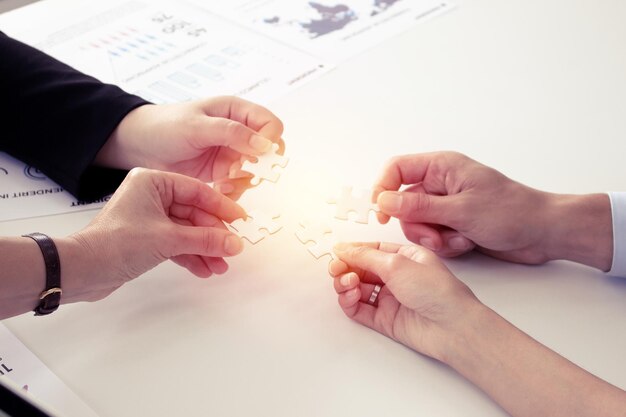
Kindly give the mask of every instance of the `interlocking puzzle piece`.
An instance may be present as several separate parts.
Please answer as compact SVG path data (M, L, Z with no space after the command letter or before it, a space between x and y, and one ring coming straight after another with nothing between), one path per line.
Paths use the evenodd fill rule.
M372 190L364 190L356 196L353 194L352 187L343 187L339 197L332 197L326 201L330 204L336 204L335 218L343 220L348 220L348 216L350 212L355 212L357 215L356 222L360 223L367 224L369 219L369 212L373 210L377 212L379 211L378 205L371 202Z
M255 162L247 160L243 162L241 170L252 174L255 176L251 179L251 184L257 186L263 179L271 182L277 182L281 174L275 169L277 167L284 168L288 165L289 158L286 157L277 153L279 147L277 144L273 144L271 150L264 154L256 157L257 161Z
M325 255L329 255L333 258L336 258L332 249L335 243L332 230L326 223L315 223L307 221L304 221L300 223L300 229L296 231L296 237L305 245L310 242L316 243L313 245L307 246L307 250L317 259L318 259Z
M273 234L279 231L282 227L275 219L279 218L279 215L270 216L259 211L252 211L248 213L248 218L244 220L240 218L231 223L230 226L236 233L240 237L249 241L250 243L255 244L264 239L266 235L260 231L265 230L270 234Z

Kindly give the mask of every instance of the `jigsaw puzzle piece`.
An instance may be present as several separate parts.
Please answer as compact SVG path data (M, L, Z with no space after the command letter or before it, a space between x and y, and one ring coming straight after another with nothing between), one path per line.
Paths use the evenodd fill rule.
M266 230L269 234L273 234L279 231L283 227L275 220L280 216L278 215L271 216L259 211L253 211L248 214L248 219L237 219L229 225L235 232L237 235L253 244L258 243L267 236L261 230Z
M335 216L337 219L344 220L349 220L349 213L353 212L356 213L356 222L359 223L367 224L369 220L369 212L372 211L378 212L379 210L378 205L371 202L372 190L362 190L359 194L355 195L353 191L352 187L342 187L341 192L338 197L332 197L327 200L328 204L336 204Z
M281 174L276 169L277 167L285 169L290 159L277 153L279 148L278 144L273 144L270 151L257 157L257 162L247 160L243 162L241 170L254 175L251 180L251 184L257 186L263 179L271 182L277 182Z
M266 213L258 210L254 210L247 213L251 217L256 225L263 230L267 230L269 234L273 234L282 229L282 225L276 220L281 216L277 214L273 215L269 215Z
M307 250L317 259L319 259L325 255L329 255L333 258L336 258L333 251L333 247L335 243L332 230L326 223L316 223L305 221L300 223L300 227L296 232L296 236L301 243L305 245L313 241L314 245L307 246Z

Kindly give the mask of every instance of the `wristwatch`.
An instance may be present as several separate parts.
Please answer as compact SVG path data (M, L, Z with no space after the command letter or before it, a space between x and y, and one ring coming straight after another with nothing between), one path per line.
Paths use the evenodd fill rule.
M60 304L62 292L61 285L61 276L59 255L56 247L52 239L47 235L40 233L33 233L22 236L33 239L38 245L43 255L46 273L46 284L44 289L39 296L40 300L39 304L34 310L36 316L45 315L49 314L57 310Z

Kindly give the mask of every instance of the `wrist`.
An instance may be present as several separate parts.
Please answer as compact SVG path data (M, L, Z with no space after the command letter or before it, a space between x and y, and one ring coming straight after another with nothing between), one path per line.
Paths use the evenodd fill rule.
M481 342L484 332L490 328L497 314L488 307L480 302L477 302L471 309L467 311L456 330L449 335L447 345L445 349L437 359L458 371L466 367L468 362L473 361L476 357L476 352L481 350Z
M115 262L109 253L104 253L92 244L89 239L82 235L82 231L64 238L56 239L61 264L63 293L63 303L69 303L85 301L95 301L103 298L102 291L107 288L107 272Z
M143 122L147 113L153 105L146 104L131 110L122 120L111 134L96 156L94 163L98 165L113 168L129 170L135 167L147 165L143 156L143 151L137 140L143 133Z
M91 261L90 257L86 256L84 249L72 235L64 238L55 238L61 264L62 286L63 293L62 300L62 304L84 301L83 296L88 290L87 275L85 274Z
M605 194L573 195L562 195L554 194L551 199L548 210L548 229L546 234L545 251L550 260L569 260L605 271L610 270L613 253L613 236L611 210L609 197Z
M490 315L495 313L476 298L469 305L465 307L463 313L455 322L453 326L446 331L447 335L443 338L444 342L434 358L456 369L457 365L464 360L471 345L475 344L475 339L479 339L482 331L489 327Z

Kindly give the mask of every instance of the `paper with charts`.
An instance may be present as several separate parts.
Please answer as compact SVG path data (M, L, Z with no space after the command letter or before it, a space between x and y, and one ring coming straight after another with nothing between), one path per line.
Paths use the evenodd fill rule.
M328 66L307 54L266 38L230 22L194 4L170 1L125 1L87 2L76 0L49 0L0 16L0 26L6 33L40 49L68 64L105 82L117 84L127 91L141 96L155 103L179 102L217 95L237 95L256 102L266 103L325 71ZM60 18L50 21L51 14Z
M61 416L72 417L97 417L96 413L92 410L54 374L19 340L0 322L0 378L7 378L46 405L59 412Z
M108 196L92 202L87 202L78 200L35 168L11 157L4 153L0 152L0 222L22 218L28 218L100 208L109 200Z
M76 0L46 0L0 15L0 30L55 57L105 82L112 83L155 103L181 102L214 95L236 95L265 105L294 89L317 78L341 62L409 28L418 22L437 15L453 7L447 0L323 0L317 1L291 0L201 0L179 1L115 0L97 2ZM61 213L101 207L106 199L90 204L78 201L36 170L0 153L0 221Z
M322 0L318 1L298 0L191 0L253 30L329 62L338 63L360 53L373 46L414 26L416 22L438 15L452 8L454 3L444 0Z

